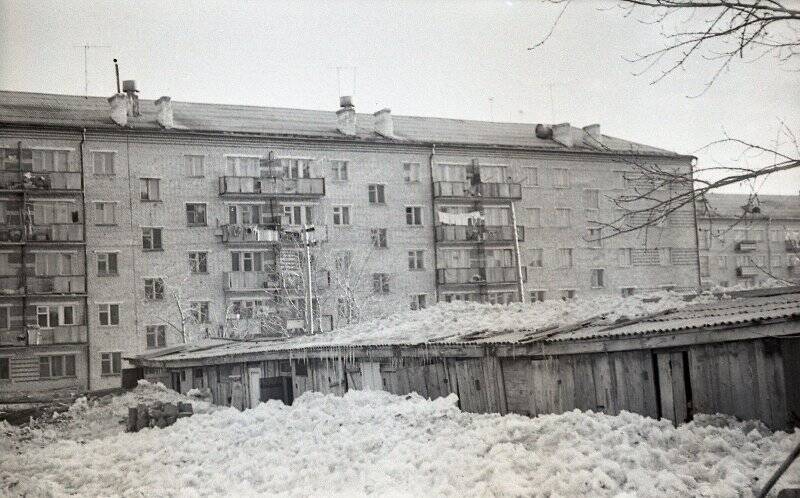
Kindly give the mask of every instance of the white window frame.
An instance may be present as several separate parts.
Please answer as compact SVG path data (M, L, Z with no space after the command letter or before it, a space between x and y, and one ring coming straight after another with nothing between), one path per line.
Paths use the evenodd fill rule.
M522 186L525 188L529 188L540 187L539 174L539 166L522 166L523 177ZM532 176L533 174L534 181L532 182L530 181L531 177L531 170L533 171Z
M557 248L558 264L558 269L569 269L574 268L574 261L575 253L574 248ZM568 251L569 257L569 265L563 265L562 251ZM569 290L568 288L564 290Z
M428 304L428 294L424 293L419 293L417 294L410 294L410 309L413 311L419 310L427 308ZM420 298L423 298L425 302L420 305Z
M114 176L116 173L116 157L117 151L107 150L91 150L93 175L98 176ZM105 160L103 166L104 171L98 173L98 167L97 160L98 156L107 157L111 157L111 172L106 171L108 165Z
M404 183L420 183L420 176L421 166L419 162L403 162Z
M205 178L205 155L201 154L184 154L184 167L186 176L190 178ZM197 163L195 160L199 158L199 174L197 174Z
M190 274L208 274L208 259L209 251L188 251L187 255L189 262ZM205 270L201 270L200 267L201 260L202 258L205 265Z
M119 275L119 251L99 251L95 253L96 263L96 268L98 276L115 276ZM116 269L113 273L109 271L110 263L110 255L114 255L115 259L115 263ZM101 257L105 257L105 261L106 271L101 272L100 267L101 261Z
M12 305L0 305L0 330L11 330L11 311Z
M559 189L565 189L570 188L571 181L570 180L570 170L566 168L552 168L552 187ZM557 174L556 172L564 172L564 177L565 183L563 184L557 183L556 181L559 177L560 173Z
M371 205L386 205L386 184L368 184L368 203Z
M167 346L167 325L163 324L146 324L145 327L145 349L156 349ZM154 346L148 346L147 342L148 336L150 333L150 328L155 329ZM158 337L160 336L159 332L159 328L163 329L164 332L163 337L164 338L163 345L159 345Z
M121 302L96 302L97 306L98 314L98 322L99 326L104 327L114 327L119 326L121 319ZM114 324L112 319L113 315L111 311L112 306L117 306L117 320ZM107 314L107 323L103 324L103 317L102 319L104 313ZM106 307L105 312L103 309L104 305Z
M563 288L565 289L560 289L558 290L559 294L559 297L564 300L571 299L575 299L577 296L577 289L573 288ZM571 291L572 295L573 296L569 297L564 295L566 293L570 293Z
M587 227L587 243L589 248L594 249L603 248L602 231L602 227ZM595 237L592 233L597 232Z
M384 249L388 247L388 229L381 227L379 228L370 228L370 236L371 242L373 247L379 249Z
M143 277L144 285L144 299L147 301L163 301L165 297L166 286L164 277L159 276L152 276L148 277ZM160 279L161 283L161 295L162 296L158 297L157 287L157 283ZM148 282L152 288L152 297L148 297Z
M547 290L545 289L530 289L528 290L529 294L529 301L530 303L537 302L544 302L546 298ZM537 294L537 298L535 299L534 300L531 296L535 293ZM542 293L541 299L539 299L538 293Z
M341 182L345 182L349 181L349 161L340 159L331 160L331 167L332 181Z
M187 225L189 227L199 227L208 226L208 204L205 202L185 202L185 209ZM199 222L195 219L195 221L190 223L189 220L189 206L195 207L196 206L203 206L203 221ZM197 212L195 210L194 215L196 218Z
M601 289L606 288L606 279L605 268L590 268L590 284L591 288L596 289ZM597 284L595 284L595 275L598 276L597 280Z
M142 240L142 247L144 251L162 251L164 246L163 233L164 235L163 227L141 227L143 239ZM154 234L156 232L152 232L150 236L151 243L151 247L144 247L144 230L160 230L160 246L156 247L155 248L154 244L155 239Z
M527 266L534 268L544 268L544 248L528 248L528 259L529 263ZM531 264L536 261L534 258L534 252L538 251L539 258L538 261L538 265Z
M94 209L93 211L94 221L95 226L112 226L117 225L116 216L117 201L101 201L93 201ZM98 216L98 208L103 205L103 218L101 221ZM106 210L109 205L111 208L111 221L106 220L108 211Z
M583 198L582 200L586 209L591 209L596 210L600 209L600 189L594 188L585 188L583 191ZM587 201L587 197L589 194L593 194L593 197L596 196L596 199L591 199L597 202L593 204L595 205L591 205Z
M332 205L332 222L333 226L341 227L345 227L352 226L352 205ZM345 217L347 218L345 221Z
M632 266L633 256L633 248L619 248L617 251L617 266L627 268Z
M406 222L406 226L411 227L420 227L424 226L424 215L423 206L415 205L406 205L404 211ZM418 219L414 219L415 223L408 223L410 214L412 218L418 218L415 214L418 208L419 215ZM409 214L409 209L413 210Z
M121 356L121 352L114 351L116 352L101 352L101 376L117 376L121 374L122 357ZM104 371L107 363L108 367L108 372ZM115 362L117 367L115 370Z
M538 207L527 207L526 210L526 216L528 220L527 226L531 228L540 228L542 225L541 220L541 216L542 208ZM535 218L537 219L533 220L531 219L532 213L536 213Z
M140 177L139 180L140 202L161 202L161 178L157 177ZM156 189L151 188L153 184L156 185ZM144 191L143 187L146 187L146 192ZM142 196L146 193L147 197ZM152 190L158 190L155 192Z
M408 253L408 271L421 271L425 270L425 251L422 249L410 249L406 252Z
M196 323L210 323L210 316L211 304L210 300L193 300L189 302L189 312L191 316L195 319ZM205 310L202 310L203 306L205 306Z

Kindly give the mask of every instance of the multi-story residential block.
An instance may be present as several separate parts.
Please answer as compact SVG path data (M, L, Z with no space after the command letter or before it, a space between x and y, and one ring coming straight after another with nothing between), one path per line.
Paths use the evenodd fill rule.
M768 195L710 194L697 204L700 265L703 285L707 287L718 286L726 287L739 285L752 286L763 281L774 280L788 284L800 284L800 197L791 195Z
M633 188L626 173L643 160L688 171L692 158L601 134L597 124L583 128L396 116L386 109L370 114L357 114L350 98L343 98L336 112L174 102L167 98L140 101L129 82L126 93L106 98L0 92L0 147L4 152L3 174L14 181L4 187L0 233L4 290L0 298L0 392L64 387L97 389L117 386L126 367L123 356L246 327L293 329L331 329L362 315L425 307L438 301L476 300L500 303L522 300L567 299L587 293L629 294L646 289L696 287L698 271L692 211L675 213L668 222L647 232L604 239L603 225L620 215L611 199ZM32 291L46 279L48 294Z

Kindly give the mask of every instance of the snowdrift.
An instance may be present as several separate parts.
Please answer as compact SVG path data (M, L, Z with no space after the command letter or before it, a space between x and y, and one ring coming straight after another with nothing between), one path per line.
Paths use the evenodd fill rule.
M273 401L243 412L194 404L200 413L165 429L147 429L135 434L123 433L118 421L126 404L155 397L180 397L147 384L100 407L78 402L59 424L27 431L1 426L0 495L160 496L195 495L207 496L268 494L287 496L330 495L571 496L743 496L757 490L800 438L800 434L772 433L757 423L740 423L724 417L705 417L676 429L667 421L658 421L625 412L618 416L576 412L534 418L463 413L456 406L455 395L430 401L416 395L396 396L383 392L348 392L343 398L307 392L290 407ZM800 485L800 467L794 465L777 486Z

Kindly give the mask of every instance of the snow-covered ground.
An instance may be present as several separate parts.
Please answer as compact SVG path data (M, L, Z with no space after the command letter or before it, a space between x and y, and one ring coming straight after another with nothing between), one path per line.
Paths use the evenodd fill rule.
M388 496L748 496L760 486L800 439L800 434L771 433L757 423L737 423L721 417L707 417L676 429L669 423L626 413L616 416L577 412L533 418L462 413L455 405L455 396L429 401L415 395L396 396L383 392L350 392L342 398L307 392L290 407L273 401L243 412L194 403L199 415L179 420L173 426L128 434L119 422L128 406L149 399L185 399L146 383L131 393L91 407L81 401L51 426L29 430L0 425L0 495L161 496L234 495L350 496L370 494ZM800 465L793 466L778 486L800 485Z
M624 317L631 318L698 303L713 302L719 299L710 294L701 295L687 302L681 294L663 291L626 297L608 295L581 297L567 301L559 300L547 300L543 302L500 305L458 302L438 304L422 310L399 312L384 318L380 318L337 329L330 333L299 337L292 341L301 344L312 343L347 344L372 343L420 343L450 336L456 331L461 335L482 331L496 332L522 330L531 330L556 324L573 323L603 314L611 322Z

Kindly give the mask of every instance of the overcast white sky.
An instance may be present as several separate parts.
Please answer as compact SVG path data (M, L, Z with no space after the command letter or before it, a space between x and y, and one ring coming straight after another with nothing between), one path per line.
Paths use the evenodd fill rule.
M702 167L729 163L739 156L729 148L698 150L726 133L767 145L775 142L780 120L800 131L800 73L788 71L771 58L736 64L708 91L697 98L712 69L698 65L652 86L656 73L634 76L636 67L622 58L660 46L659 27L641 24L599 1L576 2L568 8L551 39L535 51L526 50L546 34L561 8L536 1L501 0L436 2L432 1L313 1L260 2L106 1L34 2L0 0L0 89L58 93L84 93L83 44L109 46L89 50L89 94L108 96L114 92L113 57L120 59L122 79L136 79L144 99L168 95L176 100L336 110L339 92L355 94L356 109L367 113L388 106L397 114L536 122L570 122L578 127L597 122L606 134L698 156ZM758 182L760 192L798 194L800 171ZM355 89L349 67L356 67ZM744 184L733 190L747 192L751 188ZM748 158L752 165L767 158ZM337 66L344 67L337 82Z

